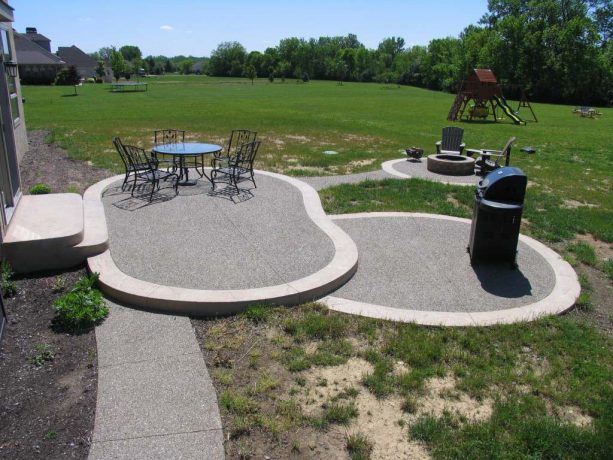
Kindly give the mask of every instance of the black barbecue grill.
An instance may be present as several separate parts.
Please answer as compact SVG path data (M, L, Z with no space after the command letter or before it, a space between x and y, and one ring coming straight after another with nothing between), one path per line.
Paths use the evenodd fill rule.
M471 264L475 264L478 260L485 259L497 261L505 261L515 265L520 226L527 183L527 177L519 168L511 167L502 167L491 172L480 182L476 189L472 225L468 250L470 254Z

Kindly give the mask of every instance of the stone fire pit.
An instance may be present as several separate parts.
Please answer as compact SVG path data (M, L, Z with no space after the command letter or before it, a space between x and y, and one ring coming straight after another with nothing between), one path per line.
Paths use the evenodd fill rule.
M473 158L452 154L436 154L427 156L427 169L432 172L447 175L453 175L457 176L462 175L471 175L474 173L475 161Z

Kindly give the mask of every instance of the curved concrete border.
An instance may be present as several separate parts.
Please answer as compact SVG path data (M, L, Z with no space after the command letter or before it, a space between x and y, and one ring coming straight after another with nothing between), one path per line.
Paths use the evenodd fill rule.
M330 296L323 299L330 309L342 312L376 318L436 326L484 326L498 324L506 324L533 320L546 315L560 314L572 308L580 293L580 287L577 276L573 268L556 253L543 244L529 237L520 234L520 241L526 244L542 256L552 268L555 274L556 280L553 290L546 298L532 304L520 307L496 311L478 312L439 312L402 309L366 303ZM330 218L335 220L367 218L396 217L429 218L455 221L470 224L471 220L449 216L419 213L391 212L363 213L341 215L331 215Z
M402 159L390 160L385 162L381 164L382 169L387 173L393 176L400 178L409 179L413 178L422 179L428 181L441 183L449 185L470 186L475 188L476 184L458 182L441 180L442 181L435 181L430 179L426 177L414 177L401 172L396 170L393 165L408 160L405 158L400 158Z
M358 257L357 247L350 237L327 217L322 207L317 191L307 184L294 178L274 173L258 170L257 174L269 176L287 182L295 187L302 193L305 209L310 218L333 242L336 254L327 266L312 275L284 284L260 288L233 290L203 290L166 286L140 280L123 273L113 261L110 250L88 259L89 270L100 274L99 282L103 291L112 297L128 304L154 310L203 316L207 316L234 313L253 303L293 305L306 302L325 295L339 287L352 277L357 269ZM99 182L91 187L96 191L100 204L103 190L113 182L123 179L123 174Z

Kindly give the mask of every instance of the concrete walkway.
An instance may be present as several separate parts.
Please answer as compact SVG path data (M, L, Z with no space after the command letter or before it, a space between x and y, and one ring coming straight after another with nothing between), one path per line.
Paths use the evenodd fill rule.
M90 459L224 459L222 428L215 391L211 382L189 318L150 313L127 308L108 302L110 313L106 321L96 328L96 336L99 368L96 416Z

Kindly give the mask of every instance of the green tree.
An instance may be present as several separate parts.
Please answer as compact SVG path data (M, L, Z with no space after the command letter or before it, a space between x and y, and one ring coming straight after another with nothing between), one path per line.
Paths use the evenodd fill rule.
M112 72L114 77L117 82L120 77L124 75L126 71L126 63L124 58L122 54L118 51L113 46L111 49L109 58Z
M194 61L190 59L186 59L181 62L179 66L180 73L184 74L185 75L192 73L192 69L194 65Z
M104 61L100 60L97 62L97 66L95 70L97 76L101 79L105 76L105 65Z
M250 64L247 64L244 69L244 76L249 79L251 80L252 85L254 84L254 80L257 78L257 74L255 66Z
M218 76L241 76L242 72L242 67L245 61L246 55L246 50L239 42L224 42L219 44L215 50L211 54L209 65L209 71L211 75Z
M138 46L130 45L124 45L118 50L122 55L126 61L131 62L137 59L141 60L142 56L141 51Z

